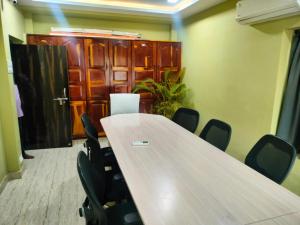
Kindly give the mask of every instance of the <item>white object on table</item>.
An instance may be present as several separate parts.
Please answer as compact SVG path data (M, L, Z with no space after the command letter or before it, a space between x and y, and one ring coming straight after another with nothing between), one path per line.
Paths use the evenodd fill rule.
M133 94L123 93L121 94L110 94L110 105L111 115L129 113L139 113L140 94Z
M294 213L300 212L300 198L283 187L277 184L229 155L218 149L166 118L158 115L142 114L122 114L101 119L101 123L110 142L118 162L139 212L145 225L242 225L255 223L262 225L272 223L272 219ZM143 147L143 151L135 151L136 147L132 145L132 141L147 139L151 144ZM284 225L300 224L295 222L298 217L289 216ZM140 122L129 126L130 120L137 120Z
M149 145L149 141L143 140L136 140L138 141L133 141L132 144L134 146L145 146Z

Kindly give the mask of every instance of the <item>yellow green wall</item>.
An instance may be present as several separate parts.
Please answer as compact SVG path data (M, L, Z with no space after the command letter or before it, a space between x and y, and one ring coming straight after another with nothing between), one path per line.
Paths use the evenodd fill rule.
M53 16L47 15L38 15L26 12L23 12L17 7L7 0L3 0L3 11L1 11L0 54L1 58L0 59L0 102L2 102L0 109L0 122L2 129L0 132L0 182L7 172L15 172L21 169L20 154L20 142L13 88L13 76L7 72L7 62L11 61L9 42L9 36L24 42L26 38L25 33L34 33L45 34L49 33L51 27L65 27L65 24L60 24ZM124 20L108 19L79 18L70 16L66 18L68 26L72 27L93 28L119 30L133 32L138 32L142 34L144 39L169 40L170 38L170 24L162 23L157 24L149 22L133 22L132 17L129 23Z
M187 69L185 81L187 85L191 90L192 102L201 115L201 121L198 132L202 129L209 119L216 118L226 121L232 126L233 131L228 153L238 159L243 161L251 148L260 137L267 133L274 133L276 129L288 62L292 31L287 29L299 26L300 16L253 26L245 25L239 25L235 20L236 13L235 8L236 1L231 0L207 11L198 14L185 20L182 27L178 31L177 38L183 42L183 64ZM298 159L294 169L284 184L287 188L300 195L300 161Z
M0 122L0 184L7 172L6 157L6 153L4 147L2 129L3 129L1 125L1 119ZM5 69L4 69L6 65L5 65L6 63L4 49L4 44L2 36L2 30L1 15L0 18L0 53L4 54L2 55L0 55L0 74L5 74ZM0 110L2 109L4 105L2 104ZM0 79L1 81L1 76Z
M201 122L198 130L199 132L209 119L218 118L228 122L232 125L233 131L232 140L227 152L242 161L255 142L266 133L275 133L285 80L291 42L292 28L300 27L300 16L253 26L241 26L235 20L235 0L229 0L228 2L207 11L198 14L185 20L182 28L177 30L164 23L136 22L120 20L83 18L68 16L66 20L68 25L72 27L108 29L142 33L144 39L163 40L177 39L183 41L183 63L187 70L185 81L191 89L191 95L194 106L201 114ZM5 58L1 57L0 62L0 100L2 104L0 110L0 149L0 178L6 173L5 164L7 164L8 171L16 171L20 169L19 157L20 153L20 146L17 131L16 112L12 89L12 76L7 76ZM24 19L23 14L6 0L4 0L4 10L1 14L4 33L0 35L0 55L6 55L6 59L10 60L8 41L8 33L21 40L24 40L24 33L34 33L45 34L49 33L51 27L67 26L57 21L53 16L37 14L26 13ZM297 160L295 167L284 184L287 188L300 195L300 160Z
M13 85L13 78L12 74L8 74L7 62L11 60L10 56L9 37L10 36L20 40L24 38L25 29L24 28L24 19L21 12L7 0L3 0L3 11L1 11L1 15L0 44L0 100L1 104L0 111L0 122L1 126L0 135L0 181L7 172L15 172L20 170L21 166L20 157L21 153L20 148L20 142L16 110Z
M2 19L4 38L6 57L9 61L10 60L10 56L9 39L9 35L15 38L20 40L24 40L25 35L24 18L23 13L17 7L7 0L3 0L3 5L4 10L2 12Z
M27 33L46 34L50 33L51 27L67 27L100 29L107 29L141 33L143 39L158 40L170 40L170 28L171 28L169 24L163 24L144 22L136 22L120 20L83 18L73 17L69 16L63 19L58 19L54 16L35 14L31 15L26 13L26 29Z
M3 144L2 130L1 121L0 122L0 184L2 180L3 179L7 172L6 165L6 158L4 149Z

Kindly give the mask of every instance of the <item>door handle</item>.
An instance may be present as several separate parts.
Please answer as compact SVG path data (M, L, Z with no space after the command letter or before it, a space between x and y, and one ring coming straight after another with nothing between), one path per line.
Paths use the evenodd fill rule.
M63 89L63 94L64 98L67 98L66 95L67 97L66 92L66 88Z
M62 105L69 99L65 97L62 98L54 98L53 101L59 101L59 104Z

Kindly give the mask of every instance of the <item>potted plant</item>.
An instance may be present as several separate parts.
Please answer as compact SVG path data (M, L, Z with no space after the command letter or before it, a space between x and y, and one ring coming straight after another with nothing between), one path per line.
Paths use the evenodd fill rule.
M132 92L135 93L142 91L144 91L152 93L154 97L154 102L153 113L162 115L168 118L172 118L177 109L184 106L184 99L187 93L187 89L186 85L182 82L185 74L185 68L184 68L178 72L175 72L168 70L165 71L161 82L157 82L150 78L144 80L133 88Z

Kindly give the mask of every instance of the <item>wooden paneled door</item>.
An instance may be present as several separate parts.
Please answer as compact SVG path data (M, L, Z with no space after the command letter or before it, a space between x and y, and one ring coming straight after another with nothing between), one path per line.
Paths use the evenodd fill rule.
M140 82L147 78L150 78L156 80L156 61L157 63L156 52L157 42L149 41L133 41L132 46L132 87L133 87ZM141 98L140 111L143 112L151 112L153 101L153 96L149 93L143 92L139 94L141 94Z
M70 104L71 115L72 123L72 136L75 138L79 138L84 136L84 130L83 126L81 122L81 115L88 110L86 110L86 101L71 101Z
M72 128L72 133L74 138L79 138L85 135L84 129L81 123L81 119L80 118L83 113L86 112L86 79L85 72L84 49L84 44L83 39L79 38L69 37L56 37L56 42L58 45L62 45L67 48L68 56L68 67L69 89L69 93L71 102L70 103L71 108Z
M110 67L110 93L130 93L131 91L131 79L132 81L131 72L131 42L126 40L110 40L109 45Z
M29 35L31 36L27 36L27 43L30 45L46 45L50 46L54 45L58 45L57 42L57 41L56 37L43 35Z
M177 42L158 42L157 47L157 67L158 65L157 74L157 81L161 81L165 70L170 70L176 72L180 70L181 68L181 43Z
M100 39L84 39L85 62L86 66L87 88L87 100L104 100L108 99L109 91L109 59L108 55L109 50L108 45L108 40Z
M140 113L149 113L153 112L153 107L154 99L152 98L142 98L140 101Z
M103 136L104 134L103 128L102 127L100 123L100 119L108 116L109 115L108 110L108 101L106 100L89 100L91 101L87 101L87 112L93 124L96 126L98 133L99 136Z
M85 73L84 68L85 70L84 53L84 48L83 39L82 39L70 37L66 38L57 38L57 43L66 47L67 48L68 56L68 65L69 79L69 83L70 95L71 101L81 101L86 100L86 82Z
M89 116L94 124L96 125L99 135L103 135L103 130L100 124L100 119L104 117L108 116L109 85L110 84L109 75L109 44L108 40L100 39L84 39L84 45L85 59L87 82L86 81L87 89L87 111Z
M70 102L72 117L73 137L77 138L84 137L84 130L81 124L80 116L83 112L87 112L97 127L100 135L104 134L98 120L103 117L109 115L109 93L130 93L133 87L144 79L150 78L160 82L163 72L167 69L174 71L179 71L181 66L181 43L177 42L144 41L142 40L123 40L83 37L68 37L44 35L28 35L27 40L29 44L42 45L61 45L66 46L68 55L68 70ZM142 91L140 103L140 112L151 113L153 109L154 95Z

